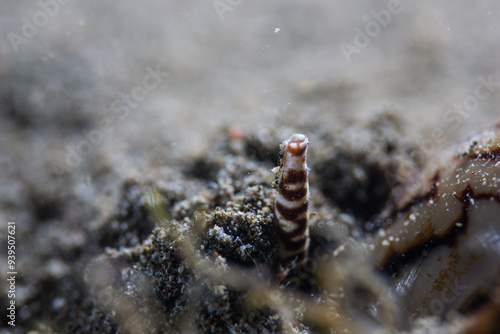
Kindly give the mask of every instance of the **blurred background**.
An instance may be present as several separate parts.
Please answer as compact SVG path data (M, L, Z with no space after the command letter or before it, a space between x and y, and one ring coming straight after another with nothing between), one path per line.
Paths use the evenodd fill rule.
M239 125L248 130L272 126L278 121L299 124L302 119L337 124L365 116L383 105L390 105L413 125L408 129L421 138L432 138L433 131L438 127L438 147L447 146L475 128L496 119L500 85L493 87L495 91L476 105L472 102L470 116L456 118L457 113L447 111L473 94L481 76L500 83L499 52L499 4L494 1L443 1L315 1L257 2L237 0L167 2L157 1L104 3L81 1L44 0L38 1L4 2L0 3L0 68L2 169L17 169L51 173L53 162L64 162L69 153L68 145L75 149L85 137L82 132L98 129L102 120L113 129L90 148L91 152L76 168L63 163L70 170L83 175L89 159L98 155L125 168L129 165L146 165L152 160L207 149L207 139L218 135L224 126ZM162 72L158 85L149 75L152 70Z

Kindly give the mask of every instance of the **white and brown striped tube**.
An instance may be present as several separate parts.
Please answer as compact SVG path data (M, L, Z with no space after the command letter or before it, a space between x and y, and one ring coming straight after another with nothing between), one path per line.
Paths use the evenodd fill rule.
M306 136L302 134L294 134L289 139L284 141L281 145L281 152L282 156L280 166L274 170L277 178L276 184L278 192L275 205L276 216L277 215L279 249L280 263L285 266L294 263L298 265L302 264L307 257L309 242L308 219L309 194L308 187L308 170L306 162L307 150L309 142Z

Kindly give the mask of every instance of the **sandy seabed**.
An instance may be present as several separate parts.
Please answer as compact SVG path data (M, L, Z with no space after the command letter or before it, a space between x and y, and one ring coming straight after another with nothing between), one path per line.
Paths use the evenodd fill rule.
M356 331L349 323L371 321L386 331L387 315L360 315L342 304L343 292L333 291L320 301L310 297L322 292L316 273L291 273L287 289L275 286L277 246L273 218L275 192L271 187L280 142L295 132L309 136L311 205L316 215L311 218L312 247L335 248L347 238L358 238L374 229L373 219L384 207L395 187L406 187L424 167L436 164L445 151L498 120L500 96L500 5L494 1L356 1L282 1L274 2L228 1L121 1L117 3L45 0L0 3L0 237L4 246L8 243L9 222L15 222L15 298L9 298L9 281L0 281L1 333L40 333L243 332L328 332L330 328ZM15 300L16 327L9 326L5 309ZM5 277L9 271L6 247L1 246L0 269ZM317 318L343 318L339 322L318 320L306 310L315 310ZM445 324L434 331L453 332ZM437 321L420 326L439 326ZM420 330L409 326L398 330Z

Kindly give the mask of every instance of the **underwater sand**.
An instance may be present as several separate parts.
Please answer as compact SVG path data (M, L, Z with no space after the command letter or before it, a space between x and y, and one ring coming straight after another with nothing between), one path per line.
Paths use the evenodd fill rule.
M328 327L347 328L357 317L345 318L346 323L316 321L306 310L341 312L339 291L318 300L310 296L318 293L314 275L288 280L289 290L273 286L277 248L272 219L274 205L273 174L280 142L295 132L307 134L310 142L308 162L310 169L312 246L324 242L334 250L348 237L361 238L397 186L409 186L421 169L437 162L445 151L498 119L500 83L489 86L487 99L475 99L477 86L485 81L500 82L499 3L492 1L462 2L401 1L385 25L370 32L369 41L356 40L357 31L376 26L373 15L387 9L391 1L331 2L326 1L255 3L248 1L135 2L122 0L119 5L71 1L66 4L47 1L50 10L36 2L0 3L0 198L0 239L7 242L7 222L16 222L16 327L9 326L2 310L2 333L132 333L172 331L183 332L326 332ZM0 308L5 311L9 302L7 281L0 281ZM7 256L5 250L0 257L0 270L7 275ZM346 58L340 45L360 46ZM452 107L470 103L465 110Z

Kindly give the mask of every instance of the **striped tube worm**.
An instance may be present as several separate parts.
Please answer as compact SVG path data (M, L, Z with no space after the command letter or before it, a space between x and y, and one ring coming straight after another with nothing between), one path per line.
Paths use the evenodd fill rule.
M302 134L294 134L289 139L284 141L280 147L282 156L279 167L273 169L276 179L274 186L278 192L275 204L275 209L277 220L280 262L284 266L294 263L298 265L302 264L307 257L309 242L308 219L309 191L308 193L308 169L306 163L307 148L309 143L307 137Z

